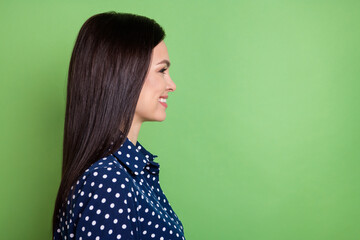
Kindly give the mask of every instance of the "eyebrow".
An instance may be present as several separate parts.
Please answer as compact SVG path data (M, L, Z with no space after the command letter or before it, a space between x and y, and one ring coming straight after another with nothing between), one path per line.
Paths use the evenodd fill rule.
M156 64L158 65L163 63L167 64L168 69L170 66L170 62L167 60L165 59Z

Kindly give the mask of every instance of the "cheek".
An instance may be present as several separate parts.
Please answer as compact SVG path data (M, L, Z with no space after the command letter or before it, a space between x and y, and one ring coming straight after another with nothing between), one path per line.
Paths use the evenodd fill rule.
M148 89L153 92L156 93L160 91L161 93L164 90L165 86L165 82L160 76L149 79L146 83Z
M164 93L165 89L165 81L160 77L155 77L147 79L145 82L143 87L144 95L146 94L147 97L150 98L156 99Z
M165 119L164 107L160 104L158 100L160 96L165 94L166 87L164 79L159 77L157 78L148 79L145 81L138 100L135 113L138 117L144 121L161 121Z
M149 81L145 82L139 97L137 108L142 112L147 112L145 111L153 110L153 108L157 106L159 96L162 94L162 90L159 84L155 84L154 81Z

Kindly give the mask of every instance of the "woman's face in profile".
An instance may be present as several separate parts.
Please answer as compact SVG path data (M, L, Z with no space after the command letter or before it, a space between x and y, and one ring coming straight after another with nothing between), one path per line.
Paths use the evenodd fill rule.
M175 83L171 79L169 73L169 66L170 62L166 45L162 40L158 45L154 47L152 54L152 59L149 68L148 74L146 78L138 100L137 105L135 110L134 121L141 123L145 121L161 121L165 120L166 116L166 111L167 105L166 100L170 91L175 91L176 87Z

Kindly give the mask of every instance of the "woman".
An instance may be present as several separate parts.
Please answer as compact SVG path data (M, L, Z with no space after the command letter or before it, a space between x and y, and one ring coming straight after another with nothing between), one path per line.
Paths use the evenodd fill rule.
M141 125L145 121L164 121L166 113L168 93L175 91L176 86L169 76L170 63L166 45L163 40L165 36L163 29L152 19L132 14L110 12L96 15L88 19L82 27L77 38L71 58L68 77L67 98L64 137L62 177L56 201L53 218L53 239L184 239L183 226L161 190L158 179L159 164L153 161L156 156L147 151L137 140Z

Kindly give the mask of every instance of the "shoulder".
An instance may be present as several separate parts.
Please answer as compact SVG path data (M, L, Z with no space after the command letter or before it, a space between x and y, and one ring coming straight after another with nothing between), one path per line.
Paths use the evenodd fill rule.
M93 176L96 177L100 175L103 179L107 179L107 176L114 176L118 178L120 177L117 176L122 176L121 178L123 178L130 175L127 172L126 168L123 167L116 159L116 158L111 155L110 155L99 160L93 164L86 170L85 171L83 175L86 178Z
M118 197L121 193L123 194L127 192L133 191L133 179L127 171L112 155L106 157L99 160L89 167L80 177L76 183L74 195L72 197L73 199L78 198L83 198L92 197L93 194L98 194L94 196L105 195L112 198Z
M87 169L85 171L83 175L84 176L90 176L91 174L97 176L97 173L102 173L115 174L119 176L123 172L127 172L126 168L123 167L117 160L114 156L110 155L101 159L100 159L94 163Z

